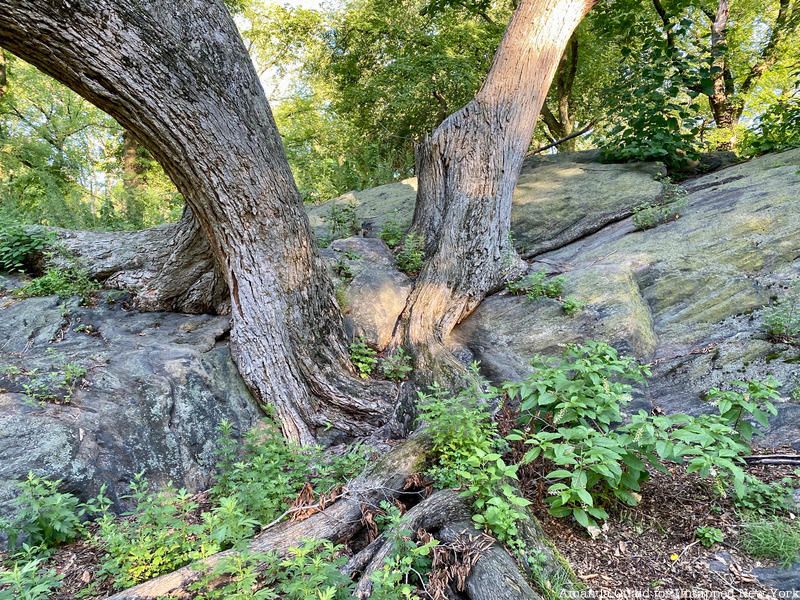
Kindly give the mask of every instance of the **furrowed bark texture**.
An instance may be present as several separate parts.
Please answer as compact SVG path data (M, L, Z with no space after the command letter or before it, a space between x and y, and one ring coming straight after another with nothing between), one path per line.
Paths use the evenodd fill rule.
M334 300L332 286L312 241L309 224L296 189L268 103L237 30L221 0L188 0L179 4L157 0L122 2L101 0L0 0L0 45L27 60L111 114L153 154L183 194L207 240L230 292L232 321L231 348L242 376L263 403L272 405L288 438L311 443L318 429L329 426L348 435L363 435L385 421L390 408L387 386L365 385L353 377L344 339L341 315Z
M485 83L471 102L448 118L418 146L416 155L419 183L413 229L425 238L427 260L418 278L398 330L398 338L417 351L418 361L424 369L446 358L443 342L455 325L466 317L489 292L500 287L505 279L520 266L509 236L512 194L544 100L567 43L577 25L591 6L591 0L521 0L509 24Z
M216 265L206 237L188 209L179 223L130 232L107 232L56 230L59 245L67 251L67 257L57 256L55 262L65 267L75 262L93 278L103 283L107 287L129 291L133 296L133 304L141 310L228 314L230 310L230 299L224 276Z

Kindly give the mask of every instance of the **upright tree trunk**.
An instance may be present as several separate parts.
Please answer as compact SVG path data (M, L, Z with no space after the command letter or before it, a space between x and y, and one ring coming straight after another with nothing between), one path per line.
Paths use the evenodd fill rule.
M512 196L539 113L566 45L575 28L591 6L591 0L521 0L507 28L486 80L474 99L447 119L417 147L416 158L419 184L413 229L424 238L427 258L400 322L396 341L403 340L417 355L419 366L432 370L437 363L447 369L448 353L444 351L444 342L450 331L480 303L487 293L500 287L509 275L519 271L520 264L509 235Z
M188 0L178 4L156 0L118 2L111 0L0 0L0 44L81 94L114 117L152 152L183 194L207 240L230 292L232 321L231 348L242 376L263 403L273 407L287 437L310 443L320 429L330 427L349 435L364 434L385 421L390 409L387 386L366 386L352 376L340 314L334 299L332 286L319 256L264 93L233 22L220 0Z
M574 132L574 125L571 110L571 97L578 66L579 57L578 53L579 47L577 32L574 32L562 56L555 78L554 85L551 91L551 97L555 98L557 115L550 110L547 103L543 104L541 112L542 119L549 131L553 142L565 140L558 145L559 151L572 152L576 149L577 137L564 140Z
M709 97L709 103L717 128L724 131L724 139L718 143L717 148L721 150L730 150L733 146L733 131L739 119L739 113L733 102L734 86L733 78L727 63L726 51L725 47L726 41L729 10L727 0L719 0L718 6L711 29L712 77L712 93Z
M123 134L123 141L121 162L125 195L125 207L126 217L129 222L135 224L140 228L143 224L143 208L141 204L140 192L144 186L143 170L139 158L139 143L127 129Z

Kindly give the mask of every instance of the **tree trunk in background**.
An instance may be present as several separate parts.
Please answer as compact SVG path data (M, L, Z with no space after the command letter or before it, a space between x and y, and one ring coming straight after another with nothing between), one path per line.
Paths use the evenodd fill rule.
M349 435L366 434L387 419L395 386L374 383L368 386L353 377L340 314L334 299L332 285L314 245L309 226L268 103L234 23L220 0L189 0L181 4L144 0L140 2L0 0L0 45L54 77L112 115L151 151L182 193L207 240L230 292L232 322L231 349L241 374L262 404L273 406L286 436L294 440L311 443L319 429L330 427Z
M125 213L128 221L142 227L144 223L143 216L143 211L140 193L145 184L142 166L138 156L140 144L130 132L125 129L123 136L122 155L121 159L123 179L123 184L125 192Z
M709 97L709 103L717 128L727 131L726 138L717 144L717 150L731 150L733 146L733 130L739 120L739 112L733 104L732 99L735 90L732 74L728 68L725 47L729 12L727 0L719 0L718 6L711 29L712 77L712 93Z
M567 138L574 130L574 125L571 113L571 97L578 66L579 54L579 43L576 31L572 36L561 58L551 91L555 98L558 115L554 114L549 108L546 102L542 106L541 114L543 122L548 129L553 142ZM563 141L558 145L559 151L568 152L574 152L576 148L577 137Z
M418 146L416 154L419 185L412 229L425 238L427 258L399 324L396 341L404 343L417 355L418 366L445 377L455 366L445 350L444 342L453 327L467 316L490 291L498 289L509 275L520 270L520 262L509 237L512 195L543 103L567 43L575 28L591 6L591 0L521 0L507 28L486 80L474 99L447 119Z

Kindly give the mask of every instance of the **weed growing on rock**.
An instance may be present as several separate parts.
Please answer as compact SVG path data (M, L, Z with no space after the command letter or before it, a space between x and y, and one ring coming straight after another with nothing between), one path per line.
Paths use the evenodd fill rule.
M396 222L392 220L388 220L384 224L378 236L386 243L388 247L393 249L403 241L405 230Z
M542 298L559 298L563 292L564 280L563 276L549 277L546 271L538 271L507 283L506 288L509 292L515 295L525 295L532 300L538 300Z
M788 296L775 305L766 309L763 316L763 329L773 341L790 344L800 344L800 285L795 284Z
M586 304L571 296L567 296L569 297L564 298L561 305L563 312L569 316L574 316L584 308L585 305Z
M356 234L360 231L360 224L357 216L356 205L353 201L346 204L340 204L332 202L328 214L322 217L328 226L330 233L329 239L333 240L337 239L346 238Z
M680 186L666 180L663 184L663 191L659 199L653 203L645 203L635 207L632 218L634 226L637 230L646 230L671 221L677 220L681 215L682 210L686 207L688 196L687 192Z
M77 296L84 302L88 301L93 293L99 289L98 283L91 279L85 271L76 267L65 268L51 267L41 276L33 279L15 291L16 295L21 298L56 295L62 298Z
M363 338L362 337L350 344L349 348L351 360L361 378L367 379L374 370L378 362L376 351L367 345Z
M422 266L424 258L424 241L420 235L410 233L405 236L402 247L396 257L396 265L400 271L410 275L418 273Z

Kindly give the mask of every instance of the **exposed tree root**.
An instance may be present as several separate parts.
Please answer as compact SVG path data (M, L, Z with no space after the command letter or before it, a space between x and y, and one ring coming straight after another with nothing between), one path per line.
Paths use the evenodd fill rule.
M417 433L394 448L378 462L349 484L345 495L332 505L302 521L286 521L264 530L251 541L249 550L256 553L271 551L284 556L290 548L299 546L306 539L326 539L339 543L349 540L363 528L361 517L363 504L376 506L383 500L392 500L403 492L404 482L413 474L421 469L430 447L430 441L424 433ZM165 597L190 598L192 594L187 591L188 586L195 582L223 559L234 554L234 550L228 550L111 596L115 600L138 600Z
M73 256L86 272L109 288L122 289L133 293L136 308L149 311L164 310L192 313L228 313L230 309L228 290L222 275L215 266L208 243L191 211L187 209L178 223L132 232L106 232L57 230L58 243L71 258L56 257L56 263L67 263Z

